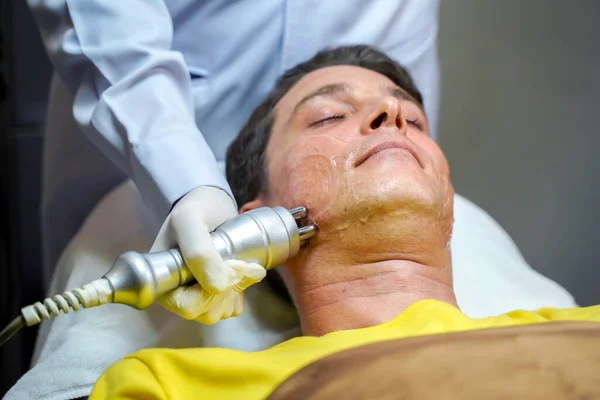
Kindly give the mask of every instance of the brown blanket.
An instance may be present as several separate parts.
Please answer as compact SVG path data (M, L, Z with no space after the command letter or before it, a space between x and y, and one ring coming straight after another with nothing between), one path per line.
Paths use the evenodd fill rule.
M600 399L600 323L588 322L556 322L393 340L364 346L334 354L312 363L290 377L271 395L271 399L507 399Z

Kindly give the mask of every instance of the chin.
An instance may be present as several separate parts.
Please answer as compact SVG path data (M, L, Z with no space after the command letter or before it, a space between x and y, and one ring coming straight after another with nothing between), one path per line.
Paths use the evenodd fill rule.
M400 179L387 179L381 176L376 179L351 185L351 189L347 193L341 194L326 209L314 208L312 214L316 223L324 228L335 227L335 230L344 229L358 222L365 223L373 218L378 218L386 216L390 217L411 218L420 216L437 218L444 213L439 211L444 204L437 192L424 182L404 177Z
M425 173L419 162L413 155L408 152L401 149L391 149L389 150L385 150L370 157L357 167L357 170L363 171L364 174L377 175L375 174L385 173L398 174L416 172Z
M440 223L440 218L444 219L448 213L447 185L429 176L417 163L402 162L372 162L370 166L359 166L354 173L347 176L345 181L335 193L327 193L331 196L318 196L318 193L312 192L304 197L304 203L309 209L310 219L322 228L321 237L331 230L336 231L346 230L357 223L364 224L372 218L387 217L412 219L420 217ZM393 169L389 166L394 164L398 164Z
M424 174L411 174L398 174L392 177L383 175L379 175L364 183L357 192L362 198L370 203L395 208L400 205L418 205L430 207L439 203L439 196L436 190L432 186Z

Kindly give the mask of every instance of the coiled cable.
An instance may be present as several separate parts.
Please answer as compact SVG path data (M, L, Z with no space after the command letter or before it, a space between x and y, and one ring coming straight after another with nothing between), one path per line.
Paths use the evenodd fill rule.
M108 280L104 279L99 279L87 284L80 288L47 298L43 302L37 302L22 309L21 315L13 320L0 334L0 346L13 336L16 332L24 326L32 326L38 324L43 320L48 320L53 317L59 316L61 311L66 314L72 310L77 311L83 308L89 308L113 302L113 290Z

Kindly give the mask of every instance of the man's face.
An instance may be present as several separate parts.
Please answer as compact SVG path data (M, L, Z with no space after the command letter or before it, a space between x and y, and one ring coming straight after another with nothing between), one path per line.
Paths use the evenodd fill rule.
M396 215L402 217L423 214L434 219L446 228L452 224L452 203L453 191L449 178L449 168L445 156L430 136L426 118L420 106L387 77L371 70L353 66L331 66L312 72L299 81L276 105L272 135L267 150L267 169L269 190L264 203L290 208L303 205L308 207L310 218L319 224L323 231L339 231L358 221L364 223L372 217Z

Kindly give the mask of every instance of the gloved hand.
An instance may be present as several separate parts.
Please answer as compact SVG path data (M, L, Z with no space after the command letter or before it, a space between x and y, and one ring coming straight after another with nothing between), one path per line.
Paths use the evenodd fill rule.
M195 189L183 197L175 206L165 221L159 232L150 252L157 252L179 247L187 266L199 283L180 287L163 295L158 301L163 307L185 318L212 325L222 319L239 315L243 309L243 290L264 278L266 271L261 265L237 260L223 261L211 239L210 232L227 220L239 215L235 204L228 194L219 188L206 186Z

